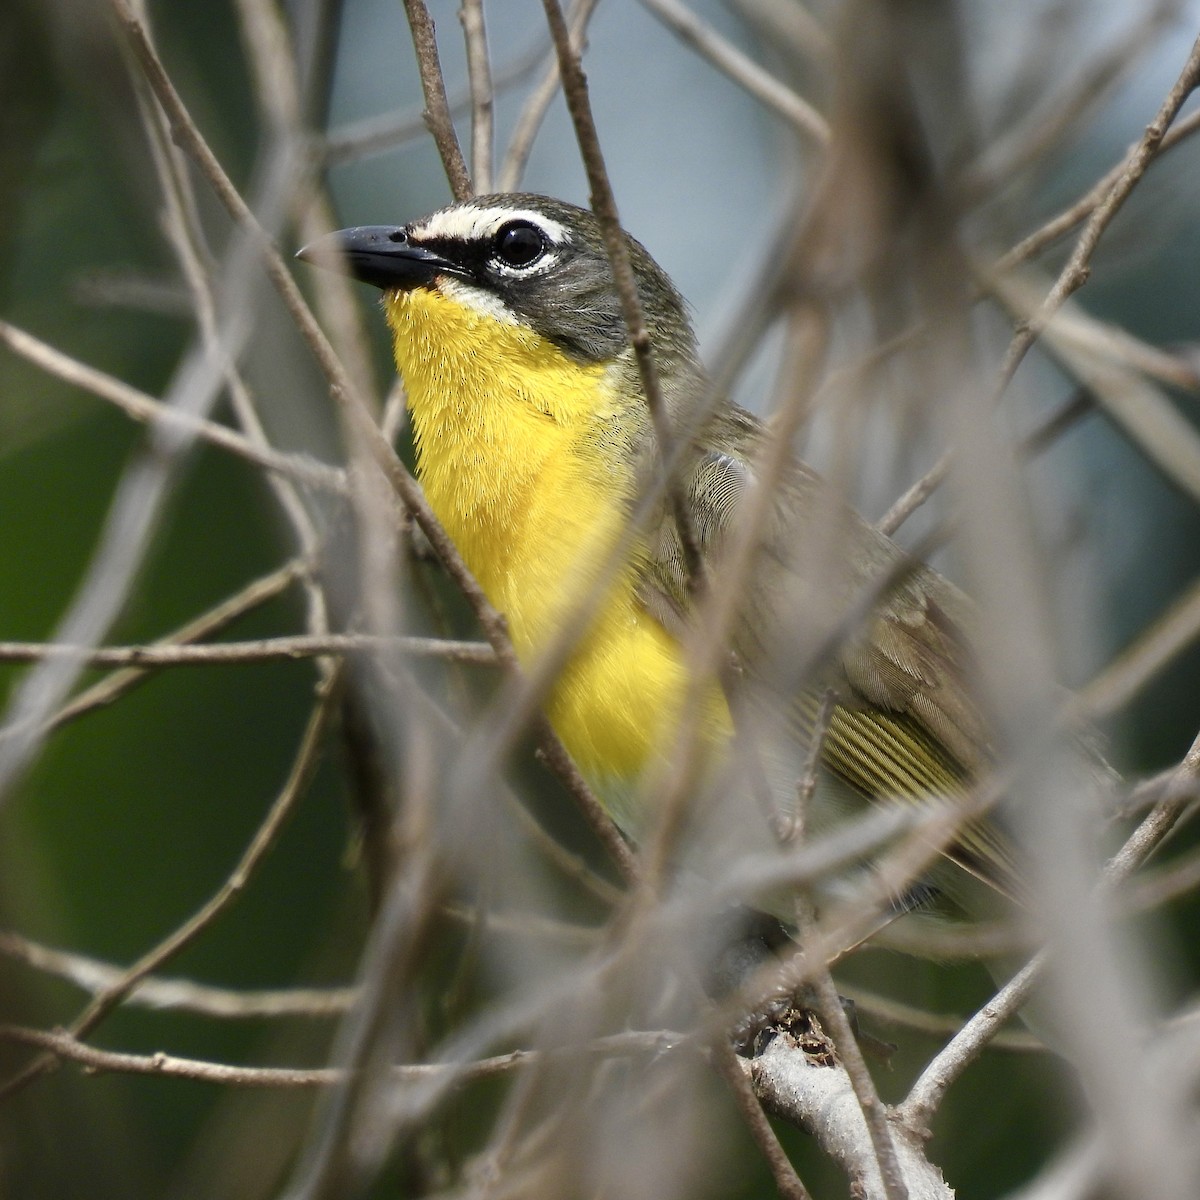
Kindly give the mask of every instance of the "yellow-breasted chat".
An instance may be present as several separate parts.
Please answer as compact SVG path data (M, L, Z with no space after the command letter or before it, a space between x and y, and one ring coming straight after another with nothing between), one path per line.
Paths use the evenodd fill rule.
M432 507L495 606L506 615L518 655L532 660L586 599L662 461L599 223L587 210L533 194L501 194L460 202L405 225L340 230L300 253L324 266L340 259L352 275L379 288L411 414L418 475ZM837 800L959 796L991 757L990 738L973 690L972 606L956 586L903 551L847 507L802 463L790 459L774 483L728 632L729 676L704 688L692 717L699 725L698 752L717 756L757 713L774 731L759 759L767 790L785 810L818 715L822 788ZM624 831L635 837L646 824L638 784L673 747L690 685L687 639L701 601L670 505L663 502L633 540L545 704L551 722ZM713 405L686 307L674 284L638 242L626 238L665 405L684 446L673 474L707 578L719 584L769 439L765 424L727 400ZM947 851L964 872L1008 892L1012 876L1003 842L986 823L971 823Z

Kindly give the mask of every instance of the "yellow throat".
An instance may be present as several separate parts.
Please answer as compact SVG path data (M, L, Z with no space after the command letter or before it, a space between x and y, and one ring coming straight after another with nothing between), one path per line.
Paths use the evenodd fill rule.
M617 396L609 367L576 363L531 328L492 316L431 288L385 294L385 308L413 421L419 475L431 505L494 605L506 615L519 656L530 662L586 596L623 526L635 481L615 430L641 421L640 398ZM637 552L616 578L546 704L547 715L584 772L599 786L632 782L658 753L669 753L688 677L679 644L637 603ZM714 696L708 718L714 736L727 725L723 703Z

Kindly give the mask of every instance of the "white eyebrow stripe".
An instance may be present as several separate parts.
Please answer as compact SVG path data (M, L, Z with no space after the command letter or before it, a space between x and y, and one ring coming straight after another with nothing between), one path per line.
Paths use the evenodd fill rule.
M542 230L551 244L558 245L570 240L569 232L564 225L535 210L497 206L481 207L468 202L433 214L421 222L412 226L411 234L415 240L448 239L466 241L485 241L493 237L503 224L516 220L525 220Z

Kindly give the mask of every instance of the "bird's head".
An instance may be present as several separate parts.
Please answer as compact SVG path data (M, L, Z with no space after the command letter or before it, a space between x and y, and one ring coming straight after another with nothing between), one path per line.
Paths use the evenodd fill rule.
M318 265L346 270L357 279L383 289L394 326L405 297L430 292L473 316L529 330L579 364L610 364L628 351L627 331L599 221L590 211L547 197L522 193L486 195L444 208L402 226L365 226L338 231L304 248L299 256ZM626 243L654 350L665 360L695 358L695 343L684 302L669 278L638 242L626 234Z

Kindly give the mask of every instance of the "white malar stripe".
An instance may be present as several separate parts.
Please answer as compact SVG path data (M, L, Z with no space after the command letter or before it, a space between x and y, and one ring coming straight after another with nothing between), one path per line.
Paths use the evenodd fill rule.
M497 206L479 207L469 202L435 213L411 227L411 235L415 241L444 238L464 241L489 240L503 224L515 220L525 220L542 230L551 244L560 245L569 240L570 236L566 226L535 210Z
M437 289L441 294L468 309L481 315L487 316L503 324L516 325L521 323L516 314L504 304L496 293L473 285L449 275L440 275L437 281Z

